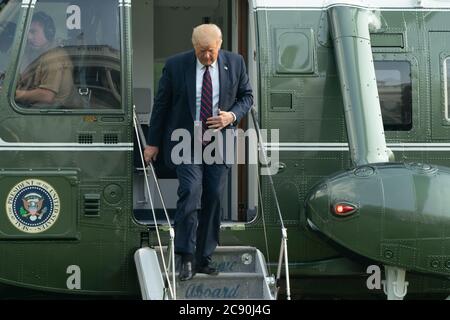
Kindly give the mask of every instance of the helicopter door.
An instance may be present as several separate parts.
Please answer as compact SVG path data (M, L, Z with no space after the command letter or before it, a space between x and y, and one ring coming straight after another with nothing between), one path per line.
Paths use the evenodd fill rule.
M11 214L0 219L0 237L53 238L76 239L82 231L85 222L106 226L116 223L116 216L110 214L119 203L124 201L130 168L126 165L132 150L128 140L130 126L124 115L124 104L121 98L122 77L126 78L121 62L123 43L120 36L120 24L119 13L124 10L117 0L91 1L40 0L34 2L26 12L22 4L23 14L17 28L24 34L15 37L17 43L13 44L14 57L4 83L8 97L2 97L0 112L0 139L2 150L2 169L0 198L8 201L7 209ZM13 5L16 1L11 1L8 6Z
M222 29L223 37L222 49L232 51L245 50L238 41L238 31L242 36L247 30L246 21L244 30L238 29L237 16L233 13L244 4L248 6L247 1L213 0L209 1L197 0L185 0L181 6L179 1L133 1L132 6L133 26L133 99L139 121L146 133L153 104L153 99L158 89L158 84L166 59L175 54L192 49L191 36L193 27L202 23L215 23ZM139 152L135 143L135 168L133 186L133 206L136 219L144 223L151 223L150 202L146 190L142 165L139 158ZM234 166L231 171L225 193L223 196L222 221L228 223L247 221L247 218L238 214L238 167ZM176 208L178 181L174 172L163 165L163 160L155 163L158 179L163 195L169 216L173 217ZM161 203L157 196L153 198L158 217L163 219L164 215ZM149 182L152 195L158 194L153 180ZM246 172L241 170L240 176L244 176ZM164 223L164 219L159 222Z

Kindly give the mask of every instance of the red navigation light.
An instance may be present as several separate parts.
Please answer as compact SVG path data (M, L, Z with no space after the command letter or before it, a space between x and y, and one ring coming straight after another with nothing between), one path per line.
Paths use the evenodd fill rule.
M334 211L333 213L338 216L343 217L349 216L350 215L354 213L357 209L357 207L351 204L347 203L339 203L335 204L333 209Z

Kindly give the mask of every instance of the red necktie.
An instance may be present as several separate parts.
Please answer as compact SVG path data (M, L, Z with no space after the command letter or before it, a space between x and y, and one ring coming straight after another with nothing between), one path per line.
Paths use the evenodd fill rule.
M212 82L208 66L205 66L205 71L203 77L202 89L201 93L200 114L200 119L202 122L202 137L209 126L206 124L207 119L212 116ZM202 140L205 146L209 141Z

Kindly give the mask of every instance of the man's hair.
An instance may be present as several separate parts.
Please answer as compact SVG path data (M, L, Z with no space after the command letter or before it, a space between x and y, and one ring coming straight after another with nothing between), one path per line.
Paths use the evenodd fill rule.
M222 40L222 33L220 28L215 24L201 24L193 29L192 38L192 42L195 47L197 45L199 41L199 37L203 37L203 38L207 37L209 38L214 37L218 40Z
M53 41L55 37L56 31L55 25L53 20L50 16L45 13L41 11L39 11L33 15L32 22L36 22L40 23L43 27L44 33L46 38L49 42Z

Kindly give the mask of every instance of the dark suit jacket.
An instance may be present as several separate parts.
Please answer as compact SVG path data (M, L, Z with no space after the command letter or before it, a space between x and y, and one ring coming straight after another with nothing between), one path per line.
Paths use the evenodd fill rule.
M151 117L147 143L152 146L159 146L168 167L174 167L170 160L171 150L179 141L171 141L171 134L176 129L182 128L188 130L193 138L194 121L196 114L196 58L194 50L173 56L167 60L159 84L159 88L155 99ZM219 108L223 111L232 111L236 116L237 121L229 127L234 127L246 114L250 109L253 103L253 95L242 56L220 49L218 58L219 80L220 85Z

